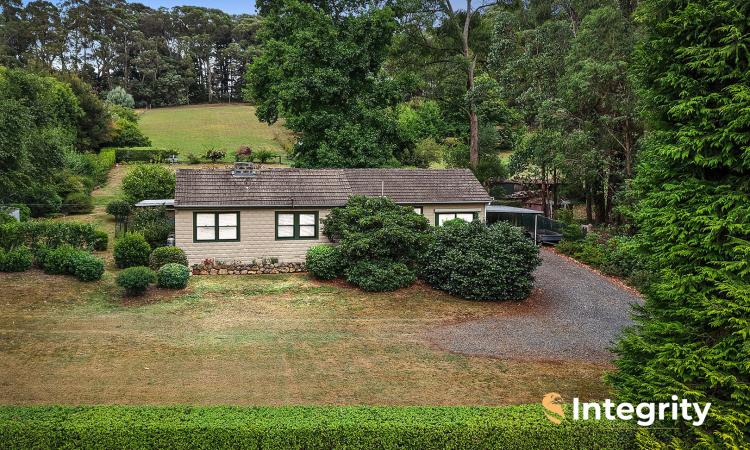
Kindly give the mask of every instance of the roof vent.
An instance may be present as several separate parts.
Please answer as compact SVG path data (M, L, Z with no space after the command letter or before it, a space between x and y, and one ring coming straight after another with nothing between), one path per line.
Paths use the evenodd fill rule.
M250 177L255 176L254 166L252 162L235 162L234 167L231 174L235 177Z

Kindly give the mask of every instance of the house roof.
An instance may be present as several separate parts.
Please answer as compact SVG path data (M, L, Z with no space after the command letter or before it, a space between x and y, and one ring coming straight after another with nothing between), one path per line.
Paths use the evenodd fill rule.
M175 207L209 207L342 206L351 195L379 196L383 194L398 203L412 204L429 203L487 203L492 200L470 170L466 169L311 169L272 168L257 170L253 176L234 176L231 169L178 169L175 198Z

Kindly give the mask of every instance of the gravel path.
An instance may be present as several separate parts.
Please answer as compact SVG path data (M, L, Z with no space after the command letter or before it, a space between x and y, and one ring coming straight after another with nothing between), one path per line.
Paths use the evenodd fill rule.
M430 333L429 339L440 347L450 351L471 355L542 360L579 360L599 363L609 361L613 356L607 349L616 338L623 327L630 324L631 304L641 301L639 297L615 282L547 249L541 251L543 263L535 273L536 280L534 293L522 303L503 303L497 315L441 327Z

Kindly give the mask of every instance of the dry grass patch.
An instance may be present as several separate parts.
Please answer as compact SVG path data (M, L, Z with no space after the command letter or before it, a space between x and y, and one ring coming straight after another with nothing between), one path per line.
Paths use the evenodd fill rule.
M592 364L502 360L453 354L433 347L426 338L428 331L447 322L490 315L502 308L496 303L462 301L420 285L394 293L369 294L334 283L319 283L300 275L192 277L189 289L175 294L153 289L141 300L123 300L109 273L101 283L87 284L34 272L0 277L0 289L10 293L0 313L0 327L5 344L0 355L0 402L18 404L47 403L112 403L281 405L285 404L492 405L537 402L545 392L555 390L575 393L584 398L604 398L608 391L600 379L606 367Z

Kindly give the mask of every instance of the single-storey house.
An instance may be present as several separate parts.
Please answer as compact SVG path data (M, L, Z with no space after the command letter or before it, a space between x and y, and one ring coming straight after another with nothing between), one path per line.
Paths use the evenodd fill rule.
M234 169L179 169L176 176L175 211L175 245L185 251L190 264L197 264L207 259L248 262L265 258L277 258L280 263L303 262L308 247L328 241L322 233L321 220L335 207L343 206L351 195L387 196L399 204L411 206L435 225L456 218L467 220L485 220L486 208L492 199L469 169L314 169L272 168L259 170L237 164Z

